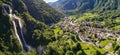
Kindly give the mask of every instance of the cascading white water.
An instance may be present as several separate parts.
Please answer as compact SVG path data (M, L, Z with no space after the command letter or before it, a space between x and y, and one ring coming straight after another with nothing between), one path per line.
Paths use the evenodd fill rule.
M17 38L18 39L20 44L24 51L25 53L25 49L23 48L26 48L27 50L28 44L27 46L25 39L24 41L23 29L22 31L23 25L20 18L18 17L14 14L12 14L12 9L10 5L4 4L3 5L3 11L7 14L9 14L9 16L12 22L14 29L15 34ZM20 35L19 37L18 33L15 20L18 21L19 26L21 35L21 39L20 40ZM8 7L9 8L9 12L6 11L5 7ZM22 39L22 42L21 40Z
M18 17L14 14L13 17L18 20L19 25L20 27L20 31L23 42L25 46L26 48L27 46L26 41L25 41L22 28L23 28L23 26L20 18Z

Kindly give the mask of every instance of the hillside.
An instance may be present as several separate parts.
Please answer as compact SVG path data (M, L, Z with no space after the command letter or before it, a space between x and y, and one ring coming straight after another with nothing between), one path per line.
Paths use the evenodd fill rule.
M15 28L16 27L16 29L18 33L19 36L22 36L22 33L24 37L27 44L28 43L31 47L36 48L37 48L38 45L43 44L43 43L39 43L35 36L34 37L34 33L36 33L36 31L40 31L39 35L40 34L44 33L43 31L50 32L45 29L48 29L49 30L48 24L49 25L53 23L55 23L60 20L61 16L62 17L64 16L60 13L56 11L48 5L43 1L42 0L38 0L30 1L32 0L27 1L21 0L1 0L0 3L0 27L1 25L0 30L0 54L4 54L7 55L5 54L11 55L16 54L20 55L18 54L22 54L24 53L22 47L19 42L16 35ZM12 22L11 17L8 15L10 14L5 14L8 12L9 13L10 8L9 5L13 11L12 10L13 16L15 13L16 17L14 15L13 18L15 18L19 17L23 26L22 29L21 28L19 24L20 24L18 19L18 23L16 18L15 21L16 26L14 24L14 22ZM47 38L46 40L46 36L42 36L40 41L44 41L44 45L45 44L48 43ZM36 53L33 48L33 50L31 50L35 55ZM6 5L2 6L4 5L2 4L8 4ZM30 54L29 51L28 54ZM33 2L35 3L30 3ZM2 8L5 7L4 9ZM6 12L5 11L6 8ZM20 28L21 30L19 30ZM44 35L46 34L42 34ZM37 2L38 1L40 2ZM30 5L32 6L29 6ZM55 13L57 14L54 14Z
M120 55L120 12L119 5L120 1L118 0L59 0L56 2L49 3L49 5L42 0L0 0L0 55ZM63 13L67 15L64 17Z
M55 2L49 5L51 5L51 6L64 12L67 14L72 14L72 15L85 12L89 11L93 12L97 11L95 12L103 12L107 10L114 10L119 9L119 7L120 1L118 0L60 0L56 2Z
M53 51L55 48L51 46L55 44L58 51L57 52L62 55L68 54L69 55L71 54L76 55L119 55L119 53L120 45L118 44L120 40L119 37L120 39L120 12L119 5L120 1L118 0L57 0L59 1L52 3L48 3L57 10L59 10L63 12L68 16L66 17L56 24L55 26L59 27L59 29L63 30L63 39L65 40L59 39L63 41L57 42L58 41L49 44L47 50L50 55L50 53L52 54L57 53L55 51L51 53L50 51L51 47ZM68 47L64 47L64 45L66 46ZM64 41L64 43L61 42ZM67 51L64 50L68 49L67 50ZM56 44L61 44L59 45ZM115 43L116 41L116 45ZM68 46L69 45L71 46ZM60 51L62 52L59 52Z
M27 6L29 12L32 16L38 20L39 20L46 23L47 24L49 24L59 21L61 17L62 19L63 16L64 15L58 12L52 8L42 0L24 0ZM31 5L31 6L30 7L30 5Z

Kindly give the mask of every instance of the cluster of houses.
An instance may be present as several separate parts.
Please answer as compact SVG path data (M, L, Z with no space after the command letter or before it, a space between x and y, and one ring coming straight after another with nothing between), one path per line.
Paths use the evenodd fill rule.
M77 34L77 35L81 41L85 42L89 42L89 38L93 36L95 36L95 38L97 38L100 42L100 40L109 39L113 40L118 41L120 42L120 34L119 34L114 31L110 30L106 28L106 29L101 28L97 28L88 26L80 26L88 23L84 22L83 22L79 24L78 24L70 20L66 17L63 21L62 19L62 22L57 24L62 30L63 28L68 30L63 30L65 31L69 31L75 34ZM80 30L81 28L85 30L82 30L86 33L82 33ZM98 42L93 40L92 40L94 42Z

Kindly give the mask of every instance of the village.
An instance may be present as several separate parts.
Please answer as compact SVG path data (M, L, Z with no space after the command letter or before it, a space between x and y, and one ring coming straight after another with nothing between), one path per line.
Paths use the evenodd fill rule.
M115 31L110 30L106 28L97 28L89 26L86 25L90 23L88 22L80 22L79 24L74 22L74 21L69 20L66 16L63 21L62 19L62 22L59 22L57 25L64 31L69 31L77 35L78 36L80 41L83 42L88 42L99 46L99 44L98 43L103 40L107 39L112 40L119 42L120 42L120 34Z

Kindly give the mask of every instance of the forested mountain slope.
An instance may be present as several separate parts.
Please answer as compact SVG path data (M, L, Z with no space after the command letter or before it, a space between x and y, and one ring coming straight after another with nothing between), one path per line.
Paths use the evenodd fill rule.
M83 12L90 11L92 11L95 12L93 11L102 12L104 11L105 12L107 10L112 10L119 9L120 3L120 1L118 0L60 0L51 4L50 5L55 8L63 11L68 14L77 14ZM55 7L55 5L56 5L56 6Z
M58 41L51 43L48 45L48 49L46 51L50 54L58 53L62 55L71 55L69 54L78 55L111 55L119 55L119 53L120 45L118 44L120 40L120 7L120 1L118 0L58 0L58 1L53 3L49 3L49 5L50 5L55 8L55 9L60 10L65 13L68 17L66 17L63 19L58 23L55 25L57 26L61 29L63 30L63 40L62 38ZM54 52L49 52L50 50L54 50ZM55 49L57 48L58 51L56 53ZM56 47L52 47L54 45L56 45ZM64 43L61 42L64 41ZM66 46L68 47L63 47Z
M24 0L27 6L29 12L32 16L38 20L39 20L46 23L47 24L53 23L59 21L62 16L63 18L63 14L62 14L58 12L52 8L42 0Z
M120 55L120 19L119 0L60 0L54 3L50 3L54 8L58 9L56 12L56 10L52 8L42 0L0 0L0 55ZM65 15L63 15L60 13L61 11L66 14L66 17L59 19ZM21 41L18 40L20 39Z
M5 8L7 13L8 12L9 13L10 12L9 10L11 9L7 9L10 7L4 6L2 5L4 4L8 4L10 6L11 6L13 15L15 14L18 17L22 20L23 29L22 27L24 37L27 43L31 46L36 48L38 47L34 47L40 45L40 44L44 44L43 43L40 43L40 39L39 39L37 40L35 36L34 37L34 33L36 33L36 31L40 31L39 35L40 34L41 34L45 32L45 30L45 29L49 29L49 27L45 24L49 24L47 25L54 23L55 23L60 20L61 16L62 17L64 16L60 13L56 11L48 5L42 0L26 0L28 1L24 0L0 0L0 27L1 25L0 30L0 52L1 54L5 54L6 55L6 54L11 55L16 54L20 55L18 54L23 54L23 49L22 49L18 40L15 35L15 29L12 29L15 27L13 23L12 25L12 20L10 18L9 14L7 14L5 12ZM17 20L15 21L17 30L19 35L21 34L19 28L19 22L18 24ZM46 38L43 38L46 36L42 36L41 38L42 42L43 40L45 45L47 43L49 42L44 40L46 40ZM46 32L50 32L48 31L46 31ZM44 33L43 35L45 35ZM38 41L39 40L39 43Z

